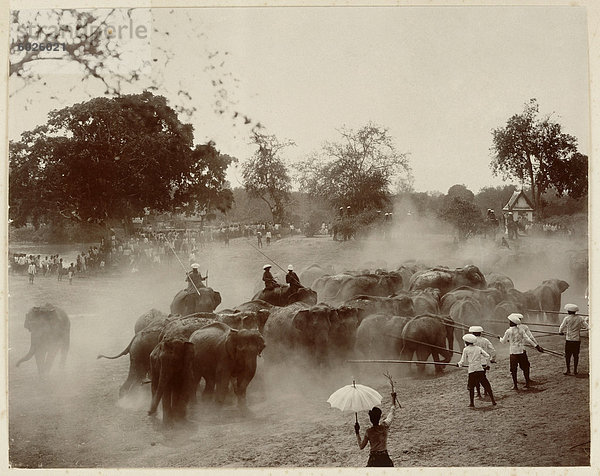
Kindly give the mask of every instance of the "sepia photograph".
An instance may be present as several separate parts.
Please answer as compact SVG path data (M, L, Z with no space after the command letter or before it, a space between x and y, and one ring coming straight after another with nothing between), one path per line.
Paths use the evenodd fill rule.
M36 469L86 470L137 469L266 468L269 473L308 467L313 475L334 468L467 468L488 474L500 469L592 472L591 279L591 104L589 32L597 28L586 5L475 6L431 5L259 5L62 8L13 1L8 12L6 208L6 447L9 471Z

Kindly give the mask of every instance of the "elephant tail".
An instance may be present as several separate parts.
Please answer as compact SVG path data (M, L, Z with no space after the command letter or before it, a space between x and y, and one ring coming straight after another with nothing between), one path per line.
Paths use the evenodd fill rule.
M107 356L102 354L98 354L97 359L103 358L110 359L116 359L122 356L126 355L130 352L131 346L136 336L134 336L126 348L119 354L115 356Z

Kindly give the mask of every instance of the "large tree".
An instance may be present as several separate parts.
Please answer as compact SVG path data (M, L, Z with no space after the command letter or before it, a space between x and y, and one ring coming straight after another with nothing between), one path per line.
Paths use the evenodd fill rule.
M577 138L563 132L561 125L554 120L551 115L540 117L537 99L532 99L525 105L523 113L513 115L504 126L492 130L493 138L491 167L495 175L501 175L508 179L516 179L530 187L531 200L537 212L541 215L543 204L541 197L546 190L553 187L560 193L566 192L578 195L587 190L587 157L577 154ZM576 184L575 188L566 184Z
M231 193L224 188L226 169L231 159L218 153L212 143L193 146L193 126L180 122L175 111L168 106L165 98L146 92L141 94L121 96L113 99L98 98L51 112L46 124L24 133L19 141L10 143L9 176L10 217L17 226L28 222L51 221L55 216L107 226L110 220L119 219L128 225L132 217L141 216L148 209L157 212L173 211L178 207L190 212L212 206L224 209L231 205Z
M483 219L480 211L473 201L475 197L472 191L462 185L452 185L443 200L443 205L439 213L439 217L451 224L457 229L459 240L464 240L469 236L479 231Z
M285 206L290 197L291 181L286 164L280 156L280 152L286 147L296 145L293 141L287 140L282 142L274 135L270 135L255 131L252 136L252 143L258 147L253 156L242 165L243 184L249 195L263 200L268 206L271 212L274 223L282 223L285 216Z
M409 185L411 177L407 154L398 152L387 129L370 123L358 130L340 129L341 141L324 144L322 152L313 155L298 166L300 187L312 196L329 201L335 207L350 206L358 212L382 208L389 204L391 195L391 187L403 177Z

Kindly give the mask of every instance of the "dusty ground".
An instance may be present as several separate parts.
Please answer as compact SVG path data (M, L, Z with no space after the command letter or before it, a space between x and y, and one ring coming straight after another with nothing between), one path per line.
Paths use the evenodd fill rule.
M354 415L330 409L326 401L331 392L353 380L375 387L385 396L384 407L389 406L389 385L378 368L348 366L321 373L295 367L266 368L261 360L256 380L250 386L248 400L252 415L244 418L232 403L220 409L200 404L189 412L194 425L177 433L164 431L157 419L147 416L149 389L144 387L137 395L118 401L118 389L128 373L128 357L113 361L95 360L98 353L117 353L129 343L136 317L153 307L166 311L174 294L183 286L183 270L175 268L159 273L74 279L73 284L40 277L32 287L24 275L9 278L9 416L10 460L13 467L156 467L365 466L369 450L358 451L353 430ZM493 341L500 355L488 376L498 400L498 407L477 399L475 410L467 407L466 370L448 367L443 377L402 375L399 366L387 368L394 375L401 404L388 441L390 455L397 466L589 466L589 414L588 339L583 339L579 377L563 377L564 364L561 358L531 351L533 389L514 392L511 387L506 346ZM501 253L485 243L455 251L447 238L436 236L418 239L419 248L407 249L405 242L335 243L325 238L291 238L262 249L284 268L291 262L299 269L317 261L334 264L337 270L355 269L374 261L392 268L408 257L425 259L432 264L459 265L471 261L484 266L496 260ZM65 370L55 369L47 381L39 381L33 360L14 368L15 362L28 351L29 336L23 325L26 309L48 300L67 310L72 320L71 351ZM222 292L222 309L250 299L266 260L242 239L232 241L229 248L216 244L201 256L202 267L210 270L209 285ZM557 277L569 280L561 257L552 250L574 248L574 243L522 241L520 250L545 249L547 257L519 261L509 270L520 290L534 287L541 279ZM583 297L584 283L573 284L562 297L587 309ZM543 346L562 351L561 336L539 338ZM365 411L359 417L363 431L369 426ZM473 432L477 436L464 438L465 431Z

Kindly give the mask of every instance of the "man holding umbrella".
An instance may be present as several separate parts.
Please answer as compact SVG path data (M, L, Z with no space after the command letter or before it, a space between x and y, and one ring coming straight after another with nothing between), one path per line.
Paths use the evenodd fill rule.
M387 416L381 424L379 423L382 413L380 407L373 407L369 412L369 417L373 426L367 429L364 437L361 442L360 431L360 426L358 422L355 423L355 431L359 448L363 450L369 441L370 445L370 453L367 467L394 467L393 463L387 451L387 436L395 413L396 393L391 394L393 403Z

